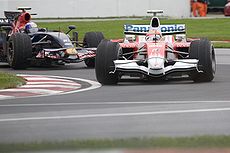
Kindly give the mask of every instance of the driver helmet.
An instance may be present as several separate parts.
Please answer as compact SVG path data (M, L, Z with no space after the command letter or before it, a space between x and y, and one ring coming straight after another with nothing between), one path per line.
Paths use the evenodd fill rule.
M28 33L34 33L38 32L38 28L36 23L32 22L28 22L25 26L25 32Z
M160 31L154 30L149 31L146 35L146 41L159 41L162 37L162 35Z

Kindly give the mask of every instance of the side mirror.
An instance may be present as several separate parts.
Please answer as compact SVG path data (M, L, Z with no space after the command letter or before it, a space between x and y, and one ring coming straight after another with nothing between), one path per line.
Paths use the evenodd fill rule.
M69 27L69 31L65 33L68 34L71 30L76 29L76 26L75 25L70 25Z
M69 29L71 30L76 29L76 26L74 25L69 25Z

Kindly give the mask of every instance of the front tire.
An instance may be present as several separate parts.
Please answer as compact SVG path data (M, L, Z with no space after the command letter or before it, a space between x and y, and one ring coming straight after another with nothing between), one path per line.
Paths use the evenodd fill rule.
M32 43L30 38L27 34L21 33L15 33L10 36L9 41L7 53L7 59L10 66L11 67L14 69L24 69L28 67L30 63L29 62L28 58L31 58L32 56Z
M84 47L89 48L93 48L95 47L96 49L101 41L102 40L104 39L104 36L102 32L87 32L84 37L83 42ZM95 66L95 58L93 57L94 58L89 58L85 59L85 64L88 66L86 67L94 68Z
M213 80L215 75L216 69L216 64L215 53L214 48L210 41L206 39L202 39L200 40L196 40L191 43L189 51L189 57L192 59L197 59L199 60L198 65L198 70L204 72L198 73L191 73L190 77L191 77L194 82L209 82Z
M96 59L95 68L96 75L98 82L99 82L104 85L110 85L117 84L118 82L118 74L117 72L111 73L109 73L114 71L114 63L113 61L118 59L119 52L120 48L120 45L117 43L106 40L102 40L97 49Z

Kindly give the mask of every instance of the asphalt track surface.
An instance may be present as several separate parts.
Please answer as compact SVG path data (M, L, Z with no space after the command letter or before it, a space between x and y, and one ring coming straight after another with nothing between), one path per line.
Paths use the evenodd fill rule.
M230 135L230 80L230 49L216 49L217 63L217 69L216 76L213 82L207 83L194 83L189 80L177 80L162 82L143 82L136 80L126 80L115 86L105 86L92 90L64 95L3 100L0 101L0 143L20 142L61 141L75 139L114 138L146 137L167 136L177 137L182 136L209 135ZM59 67L39 68L34 67L27 70L19 71L15 71L3 64L0 65L0 70L10 72L22 74L41 75L52 75L87 79L96 81L94 69L87 69L83 62Z

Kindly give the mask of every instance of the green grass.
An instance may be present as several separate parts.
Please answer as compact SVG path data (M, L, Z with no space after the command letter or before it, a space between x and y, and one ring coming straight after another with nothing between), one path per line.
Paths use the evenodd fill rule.
M161 24L186 24L187 32L187 36L190 37L206 37L210 40L230 40L230 19L226 18L222 18L220 19L163 19L161 20ZM65 22L43 23L38 23L39 27L44 27L50 29L62 29L63 31L67 31L68 27L68 25L75 25L77 26L77 30L79 33L79 37L81 41L84 37L84 33L90 31L102 31L107 39L112 39L123 38L123 25L126 24L149 24L149 19L145 19L143 20L125 20L103 21L91 21L69 22Z
M105 150L114 149L145 149L168 148L178 148L185 149L194 148L198 149L203 148L207 149L214 148L230 148L230 136L200 136L198 137L188 137L172 138L168 137L148 138L139 138L121 139L117 139L113 140L109 139L89 140L76 140L60 142L53 142L29 143L7 144L0 144L0 152L8 153L15 152L20 152L41 151L45 151L68 150L82 150L86 149L88 150L107 149Z
M214 45L215 48L230 48L230 43L223 43L215 42Z
M0 72L0 89L11 88L12 88L25 84L25 80L21 77L19 77L13 74L6 73Z

